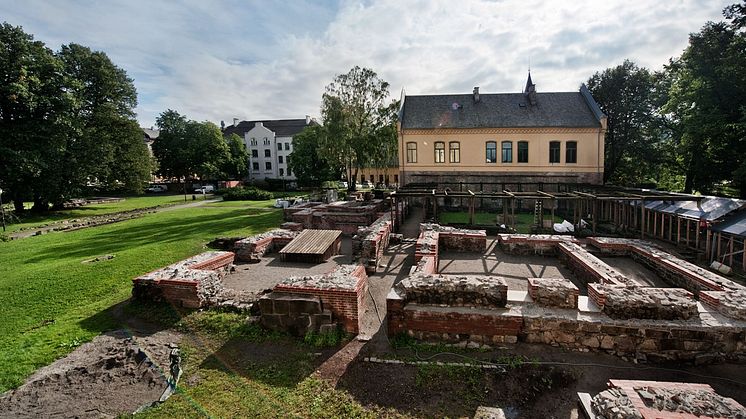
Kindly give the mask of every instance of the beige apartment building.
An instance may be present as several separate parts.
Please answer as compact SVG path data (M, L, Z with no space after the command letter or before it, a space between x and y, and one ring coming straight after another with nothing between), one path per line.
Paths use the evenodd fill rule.
M489 189L497 189L503 185L525 184L526 190L533 189L530 185L565 184L601 184L603 180L606 118L584 84L577 92L538 93L529 74L524 93L481 94L476 86L472 94L403 96L399 121L399 177L401 186L434 185L441 187L452 187L457 184L493 184Z

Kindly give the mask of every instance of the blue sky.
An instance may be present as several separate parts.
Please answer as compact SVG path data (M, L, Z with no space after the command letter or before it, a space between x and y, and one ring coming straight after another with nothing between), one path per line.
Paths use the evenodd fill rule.
M246 119L319 117L320 96L336 74L344 73L355 65L370 67L391 84L391 96L398 97L403 86L408 94L469 93L475 85L484 93L520 91L524 85L529 59L538 91L573 91L595 72L621 63L626 58L653 69L659 69L672 57L678 56L687 44L689 33L698 31L707 20L722 20L721 10L731 1L654 1L650 0L566 1L502 0L494 1L442 0L296 1L181 1L137 0L108 1L64 0L0 0L0 19L21 27L56 51L63 44L76 42L104 52L133 78L139 95L138 118L142 126L152 126L157 115L170 107L193 119L230 123L233 118Z

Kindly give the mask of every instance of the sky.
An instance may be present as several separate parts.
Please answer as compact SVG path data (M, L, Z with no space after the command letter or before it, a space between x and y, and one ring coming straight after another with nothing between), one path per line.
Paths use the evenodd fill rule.
M142 127L151 127L160 113L171 108L193 120L232 123L233 117L240 120L320 117L320 105L325 86L355 65L371 68L390 85L391 98L399 98L402 88L409 94L469 93L478 85L481 93L520 92L525 85L528 67L539 92L574 91L594 73L621 64L625 58L656 71L686 48L689 33L696 32L708 21L722 21L722 9L736 0L607 0L603 1L469 0L369 0L365 1L255 0L104 0L0 0L0 20L22 28L57 51L62 44L77 43L104 52L133 79L138 92L137 116Z

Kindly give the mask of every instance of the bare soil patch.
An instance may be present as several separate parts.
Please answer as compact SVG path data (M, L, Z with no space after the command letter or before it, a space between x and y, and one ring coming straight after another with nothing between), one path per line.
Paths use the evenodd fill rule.
M158 399L166 386L166 379L161 371L168 370L168 344L174 340L173 334L165 332L140 339L132 337L122 330L95 337L94 340L79 347L68 356L40 369L20 387L0 396L0 417L30 418L45 417L78 417L82 418L115 417L122 414L134 412L141 405L150 403Z

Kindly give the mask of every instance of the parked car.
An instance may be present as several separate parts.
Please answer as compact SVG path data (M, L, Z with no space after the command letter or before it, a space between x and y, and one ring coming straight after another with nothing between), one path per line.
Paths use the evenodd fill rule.
M360 187L363 188L372 189L374 185L369 181L367 180L360 183Z
M346 181L339 181L337 185L338 185L338 188L348 188L348 182Z
M201 193L203 194L212 193L215 191L214 186L210 185L205 185L201 187L194 190L195 193Z
M151 193L159 193L166 192L167 190L167 186L165 185L150 185L149 187L145 189L146 192Z

